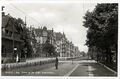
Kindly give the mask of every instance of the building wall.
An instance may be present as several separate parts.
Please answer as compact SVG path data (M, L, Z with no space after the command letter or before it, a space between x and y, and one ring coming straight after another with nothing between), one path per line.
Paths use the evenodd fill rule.
M3 61L8 59L9 60L15 57L16 54L18 54L20 59L21 56L21 48L20 48L23 43L23 40L21 40L21 32L22 34L21 28L14 24L16 20L17 19L12 18L11 16L6 15L2 16L2 63L5 62ZM15 51L13 51L15 47L16 48L18 49ZM9 18L8 22L6 19L7 18L8 19ZM17 29L15 28L19 28L19 30Z
M47 53L44 51L43 50L43 45L47 42L48 42L54 46L55 48L56 46L56 42L53 30L49 30L45 27L41 28L38 28L37 31L35 29L35 35L36 33L35 37L36 35L35 39L36 38L38 45L39 50L38 48L39 57L40 56L44 56L42 57L46 56Z

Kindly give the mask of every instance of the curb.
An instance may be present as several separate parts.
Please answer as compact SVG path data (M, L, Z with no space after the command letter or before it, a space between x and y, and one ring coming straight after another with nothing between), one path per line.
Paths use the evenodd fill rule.
M99 62L98 63L106 68L112 72L117 75L117 72L103 64Z

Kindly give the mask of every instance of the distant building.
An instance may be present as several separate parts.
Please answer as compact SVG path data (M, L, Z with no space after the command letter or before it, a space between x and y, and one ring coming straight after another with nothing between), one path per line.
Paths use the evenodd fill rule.
M35 31L35 37L37 41L38 47L38 49L35 55L39 57L43 57L47 56L47 53L43 51L43 45L47 42L45 41L49 41L49 43L56 47L56 44L55 35L53 31L53 28L52 30L48 30L47 27L44 26L43 28L41 27L42 28L37 28L33 31Z
M62 33L58 32L54 33L56 34L56 50L58 54L59 57L62 57L62 37L63 37Z
M74 47L72 42L70 42L70 57L73 57L74 51L73 52L73 47Z
M81 53L80 52L78 47L76 46L74 46L74 53L75 57L80 56Z
M45 43L48 42L54 46L55 48L55 49L57 56L62 57L73 57L78 55L76 54L80 51L79 50L77 47L76 48L72 42L69 42L68 38L67 40L65 33L64 35L64 31L63 33L58 32L54 32L52 28L52 30L46 29L48 28L44 26L42 29L42 27L40 28L35 28L34 30L35 38L37 42L36 53L34 53L35 57L44 57L48 56L48 53L44 51L43 50Z
M63 31L62 43L62 57L65 57L66 51L66 43L67 39Z
M65 55L66 57L70 57L70 43L67 39L66 44L66 51Z
M80 52L77 46L73 46L75 45L67 39L64 33L63 34L59 32L56 32L56 40L57 48L56 49L58 54L59 52L59 57L71 57L80 56Z

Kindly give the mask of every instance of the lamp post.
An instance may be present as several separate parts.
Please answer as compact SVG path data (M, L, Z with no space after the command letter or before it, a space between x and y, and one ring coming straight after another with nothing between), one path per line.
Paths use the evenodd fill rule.
M18 58L17 47L14 47L14 51L16 59L16 62L18 62L19 56Z
M27 48L25 48L25 62L27 58Z
M12 26L12 30L13 32L12 36L13 42L13 61L15 57L14 58L15 54L14 49L14 26ZM15 48L15 50L16 50L16 49Z

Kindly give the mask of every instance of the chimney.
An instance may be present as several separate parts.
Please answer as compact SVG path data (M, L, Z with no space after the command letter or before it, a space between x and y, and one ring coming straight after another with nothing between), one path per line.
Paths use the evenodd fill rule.
M2 12L2 16L5 16L5 12Z
M2 16L6 15L5 14L4 10L5 6L2 6Z
M52 27L52 33L54 31Z

